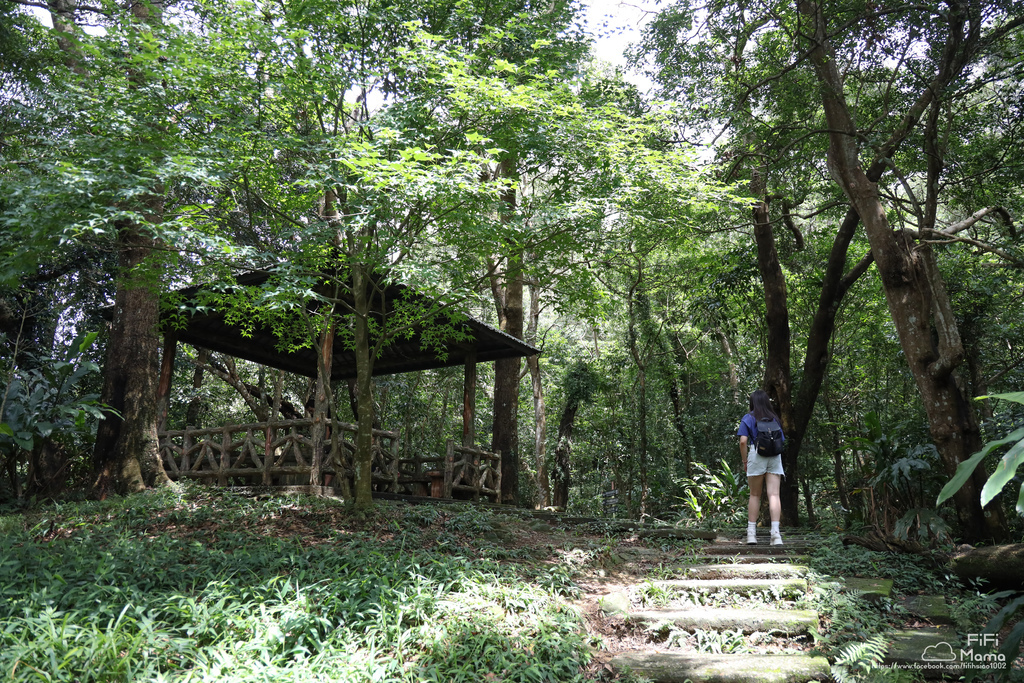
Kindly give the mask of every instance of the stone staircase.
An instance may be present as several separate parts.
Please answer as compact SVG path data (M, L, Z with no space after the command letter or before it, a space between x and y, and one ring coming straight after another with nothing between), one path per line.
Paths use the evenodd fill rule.
M663 552L641 548L628 550L640 566L657 567L658 580L640 578L624 589L606 594L599 602L603 615L652 634L641 646L619 652L606 663L614 671L630 670L658 683L773 683L833 680L829 660L811 653L820 616L811 610L798 609L793 603L808 590L806 561L822 538L811 531L783 530L784 546L769 546L767 531L759 529L757 546L745 545L745 529L729 533L686 529L629 520L572 516L550 511L529 511L537 531L583 527L606 534L626 534L642 540L661 539L699 543L698 551L686 554L688 562L673 568L662 564ZM966 670L947 658L962 647L943 596L919 596L899 600L912 623L887 635L890 644L882 665L913 669L913 680L929 679L958 680ZM892 580L833 576L828 579L872 602L891 597ZM670 647L672 638L684 633L697 640L704 639L703 648ZM423 499L434 505L453 502ZM727 604L732 596L739 604Z
M813 547L812 539L786 536L786 546L769 546L765 537L759 545L748 546L737 536L717 535L700 549L697 558L701 563L667 570L672 578L642 581L603 598L600 607L606 617L620 618L637 629L645 629L653 635L645 648L619 653L610 662L615 671L629 670L659 683L709 682L722 683L775 683L829 680L831 668L826 658L809 654L819 617L814 611L795 607L795 602L807 593L806 567L798 563ZM685 633L699 636L712 643L704 648L723 652L693 652L684 647L665 647Z
M638 634L647 634L645 643L614 655L609 665L618 672L629 670L658 683L795 683L832 680L830 661L812 653L820 616L815 611L798 607L800 599L808 593L807 568L803 563L817 541L813 534L784 533L785 546L767 546L767 534L754 546L747 546L738 533L708 539L695 555L699 564L659 568L659 579L642 579L601 598L600 609L606 619L619 619ZM884 663L915 668L919 678L940 678L952 672L934 673L922 655L946 644L959 647L949 626L934 626L948 622L948 613L941 597L910 600L903 608L932 624L891 634L892 645ZM831 580L871 601L890 596L891 580L835 578Z

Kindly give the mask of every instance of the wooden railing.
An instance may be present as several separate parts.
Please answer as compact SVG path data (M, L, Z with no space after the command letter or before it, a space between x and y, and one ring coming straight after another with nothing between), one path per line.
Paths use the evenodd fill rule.
M501 453L494 453L475 448L458 445L452 440L448 440L445 454L441 456L423 456L398 459L398 486L410 484L422 495L444 498L470 498L474 500L486 499L501 503ZM429 484L428 490L423 484Z
M235 485L308 485L313 465L312 418L226 426L212 429L167 430L159 435L161 455L168 475L172 480L197 479L222 486ZM374 489L380 491L449 498L489 499L500 503L501 463L500 454L458 445L449 440L445 455L402 457L400 433L374 429L373 434L371 476ZM321 456L321 473L337 476L339 467L351 482L354 478L353 459L357 426L334 421ZM339 438L336 463L332 456L333 438Z

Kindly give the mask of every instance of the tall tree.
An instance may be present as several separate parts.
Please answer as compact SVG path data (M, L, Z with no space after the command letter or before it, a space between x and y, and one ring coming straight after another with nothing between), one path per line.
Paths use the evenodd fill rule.
M45 80L15 95L24 105L21 123L26 126L26 143L38 152L32 163L6 177L19 199L6 207L7 223L15 236L7 253L27 269L54 246L96 241L114 249L119 259L113 323L110 328L103 400L112 409L101 423L94 459L99 488L131 491L167 482L157 450L155 399L159 273L153 253L163 222L165 192L163 167L177 145L173 131L166 130L166 107L173 106L174 94L166 92L153 77L153 67L162 57L159 38L163 29L160 5L138 3L125 10L113 4L105 8L79 9L75 3L54 2L49 6L54 40L62 64L51 64ZM85 34L77 23L88 16L98 17L106 32L99 36ZM48 131L30 128L46 120L56 127ZM121 125L107 129L115 118ZM61 151L53 152L56 138ZM77 192L66 191L77 184Z
M938 158L933 149L922 145L920 121L930 102L941 100L949 85L967 74L966 64L983 65L1017 29L1019 19L995 5L947 3L960 27L947 34L933 18L944 14L939 6L877 11L837 1L824 10L836 23L807 39L810 10L801 15L790 8L708 7L680 2L663 11L648 32L640 55L652 56L652 69L671 96L698 103L706 124L693 116L684 122L694 134L727 133L722 160L730 170L755 160L768 182L752 182L750 188L761 214L755 209L754 232L768 313L768 380L781 409L788 440L784 461L788 473L797 474L798 456L828 364L828 349L840 305L851 286L879 255L861 205L849 198L850 183L828 183L828 174L840 171L834 147L841 139L849 152L862 145L872 153L862 170L862 181L875 185L888 173L887 188L911 188L907 179L917 172L922 179L929 175L918 160ZM798 249L805 244L800 220L820 225L827 215L835 218L826 267L820 274L819 299L806 340L803 368L797 387L787 390L773 376L785 376L788 352L782 315L791 298L780 284L783 271L774 266L777 227L790 232ZM822 106L844 92L855 92L863 127L837 125L836 107ZM848 253L863 222L872 251L849 266ZM929 346L932 320L945 327L949 311L938 320L918 310L916 339ZM785 516L796 520L798 476L792 476L783 491ZM948 467L957 459L942 442L949 440L934 416L932 433ZM962 520L969 535L982 534L978 509ZM822 56L815 70L806 69L822 40L833 50ZM990 16L994 22L988 29L971 29L969 17ZM954 431L965 433L976 431L964 412ZM922 387L922 403L928 407L932 390ZM956 347L947 328L942 346ZM893 207L901 211L913 200L908 196ZM985 39L971 38L971 30L988 32ZM829 59L834 60L830 79L823 69ZM960 33L964 37L954 46L947 37ZM810 239L821 240L821 230L812 230ZM961 400L948 403L969 410ZM991 76L1005 78L1010 69ZM815 207L804 206L820 198Z
M859 142L863 134L847 102L846 92L829 32L829 20L821 5L803 0L798 6L806 28L801 32L809 46L810 57L819 85L819 95L829 129L829 171L863 221L880 275L890 312L909 366L917 384L929 421L932 435L947 474L952 477L958 465L982 446L976 414L957 374L965 352L950 301L931 246L914 240L906 231L895 232L890 225L879 188L863 167ZM948 1L942 27L933 46L930 80L919 89L918 97L904 115L901 128L909 132L956 81L960 79L989 42L1024 24L1024 16L1008 17L998 11L995 28L986 30L983 3ZM982 512L979 493L984 480L981 472L956 494L957 512L966 538L1004 537L1005 523L998 508ZM940 166L932 135L926 137L931 166ZM935 191L938 179L936 170L928 174L930 193ZM933 230L932 226L922 225L920 229Z

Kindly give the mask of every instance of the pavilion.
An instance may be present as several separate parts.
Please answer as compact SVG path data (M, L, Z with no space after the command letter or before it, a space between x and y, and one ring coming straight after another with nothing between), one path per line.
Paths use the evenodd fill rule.
M313 420L280 420L275 414L269 422L207 429L165 430L165 424L177 343L184 343L311 378L317 378L317 359L314 347L283 351L274 330L256 321L245 330L229 322L226 311L187 305L200 299L204 285L175 291L175 300L183 305L179 309L164 311L162 322L174 317L176 324L167 326L158 392L161 450L171 478L196 478L228 485L239 482L273 485L285 477L314 477L319 473L317 454L304 430ZM438 343L435 337L430 348L423 340L424 325L388 341L374 361L373 376L378 376L460 365L464 367L463 422L461 445L450 441L446 455L419 460L403 458L397 433L374 429L375 441L382 442L374 461L374 481L395 490L413 488L423 493L423 484L431 483L431 494L447 497L460 492L500 499L500 456L476 447L474 423L478 363L537 354L540 350L487 324L468 317L452 323L441 305L400 284L377 285L373 308L378 319L384 320L396 301L413 299L434 309L456 333ZM342 340L335 338L325 362L332 382L356 377L355 354ZM259 287L271 280L270 272L252 272L235 278L239 287ZM335 433L354 433L355 426L334 421ZM331 446L351 451L348 440ZM329 464L322 472L333 473ZM193 311L183 317L180 310Z

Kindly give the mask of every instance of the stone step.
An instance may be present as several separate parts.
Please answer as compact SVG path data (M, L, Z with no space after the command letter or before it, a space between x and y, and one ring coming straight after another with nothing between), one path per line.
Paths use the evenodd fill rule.
M633 588L650 586L665 592L702 592L707 593L712 592L725 591L739 595L749 595L776 590L781 597L796 599L806 594L808 587L807 580L800 578L770 579L752 578L723 578L719 579L685 579L653 580L635 584ZM631 610L632 602L629 590L610 592L599 599L599 607L606 615L617 614L627 615Z
M870 602L877 602L892 595L893 580L889 579L846 577L838 577L844 586L844 591L858 595L864 598Z
M722 566L744 564L742 565L779 566L787 564L805 564L810 558L805 554L796 554L778 553L774 555L758 554L745 555L740 552L734 554L726 553L708 553L703 551L697 554L688 556L688 559L701 563L713 564L717 561L722 563ZM681 569L689 565L679 565Z
M790 598L794 598L804 595L808 588L807 581L800 578L772 579L744 578L722 578L720 579L685 579L653 581L649 584L659 588L680 591L697 591L702 592L725 591L739 595L747 595L776 590L779 595Z
M820 544L814 540L791 536L786 534L782 534L783 546L772 546L770 536L767 532L758 531L755 544L748 544L745 535L724 534L720 534L712 541L716 545L730 545L748 547L780 547L784 548L788 546L816 547Z
M957 633L951 627L943 626L899 630L889 635L890 645L883 663L896 668L912 671L920 677L931 679L955 680L965 673L961 653L961 644Z
M682 540L704 540L713 541L718 538L717 532L711 531L702 531L671 528L655 528L653 529L640 529L635 531L637 538L662 538Z
M719 535L717 531L680 528L632 520L574 516L546 511L530 511L530 515L537 520L543 521L553 526L567 527L572 526L593 526L610 533L635 533L638 537L669 538L687 540L715 540Z
M786 635L796 635L810 633L818 627L818 617L816 612L808 610L785 610L766 608L749 608L741 607L721 608L698 607L681 609L656 609L635 611L631 610L625 613L627 620L648 624L670 622L682 630L729 631L740 631L746 634L757 632L765 632Z
M904 608L912 615L927 620L933 624L940 625L952 624L953 620L944 596L926 595L904 597L901 602Z
M812 551L814 547L804 544L797 545L792 543L779 546L772 546L765 543L750 545L732 540L725 540L708 544L700 548L700 553L707 555L730 555L737 554L747 556L759 556L774 557L798 555L805 555Z
M697 579L758 578L794 578L804 576L810 569L804 565L785 563L770 564L758 562L745 564L704 564L686 567L680 567L679 572L681 577Z
M633 652L618 655L612 659L611 664L616 671L630 670L657 683L683 683L688 680L694 683L803 683L809 681L824 681L830 679L830 667L826 658L803 655L748 655L689 654L666 652Z
M782 527L780 531L784 541L798 541L802 543L817 544L823 543L827 541L829 537L818 533L797 529L788 528ZM745 542L746 538L746 527L738 528L723 529L718 531L718 537L723 538L736 539L734 540ZM759 541L764 541L768 539L770 535L770 529L766 527L760 526L756 529L756 535Z

